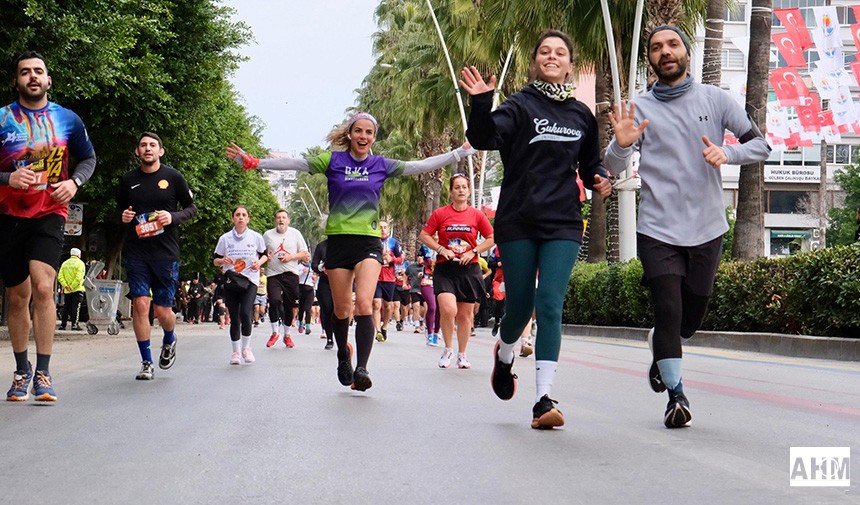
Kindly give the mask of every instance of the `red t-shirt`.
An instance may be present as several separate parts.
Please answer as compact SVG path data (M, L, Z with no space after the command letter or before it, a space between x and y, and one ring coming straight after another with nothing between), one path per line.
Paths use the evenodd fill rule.
M477 246L477 237L479 233L485 238L493 234L493 229L487 217L480 211L472 207L467 207L461 211L455 210L452 204L435 210L422 230L431 235L438 233L439 243L459 256ZM436 258L439 263L446 261L444 257L440 255ZM470 262L478 262L477 255Z

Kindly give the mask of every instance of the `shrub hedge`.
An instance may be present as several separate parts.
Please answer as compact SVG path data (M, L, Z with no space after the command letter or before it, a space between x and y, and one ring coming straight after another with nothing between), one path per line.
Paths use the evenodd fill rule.
M715 282L714 291L703 329L731 331L788 333L860 338L860 245L827 248L786 258L761 258L750 262L728 261L721 263ZM564 307L564 322L570 324L652 327L651 310L648 289L641 285L642 268L638 258L624 263L578 263L572 272Z

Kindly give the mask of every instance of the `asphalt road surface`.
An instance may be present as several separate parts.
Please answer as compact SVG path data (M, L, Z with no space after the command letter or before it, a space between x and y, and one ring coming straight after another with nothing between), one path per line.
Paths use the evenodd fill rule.
M860 363L789 358L697 347L686 352L684 381L693 414L693 427L668 431L661 422L667 396L650 392L645 374L651 356L644 342L565 336L553 395L567 419L564 428L548 431L532 430L529 425L534 397L534 360L517 358L518 392L510 402L496 399L489 384L493 338L482 328L468 347L472 370L438 369L439 348L427 347L419 334L391 331L387 343L375 344L369 367L375 385L365 393L352 392L337 382L335 351L324 351L318 325L311 336L295 336L296 348L265 348L269 325L254 329L255 365L228 366L230 347L227 332L211 324L179 325L177 364L148 383L135 380L140 361L131 331L58 339L51 368L59 401L53 404L2 402L0 406L0 503L84 504L479 503L649 504L654 503L727 504L860 504ZM789 487L791 446L852 448L851 487ZM13 365L9 341L1 341L0 354L9 372Z

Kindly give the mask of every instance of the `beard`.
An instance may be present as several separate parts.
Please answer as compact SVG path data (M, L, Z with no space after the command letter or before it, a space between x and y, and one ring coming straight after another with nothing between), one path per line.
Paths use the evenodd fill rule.
M34 102L39 101L45 97L47 93L48 89L48 84L42 84L37 91L31 91L28 86L18 86L18 91L20 96L25 98L30 101Z
M673 82L686 75L689 62L689 56L685 56L677 60L676 65L676 70L669 72L663 71L659 63L657 65L651 64L652 67L659 80L666 83Z

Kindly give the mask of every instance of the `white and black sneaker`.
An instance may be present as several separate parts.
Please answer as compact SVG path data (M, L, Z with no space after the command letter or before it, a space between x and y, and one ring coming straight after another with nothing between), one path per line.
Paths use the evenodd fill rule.
M154 371L153 364L145 360L142 364L140 372L136 375L136 380L153 380L154 376Z
M168 344L163 344L161 350L159 362L159 368L164 369L168 369L173 366L176 356L176 345L177 341L175 338L172 343Z
M652 362L648 372L649 385L654 392L661 393L667 389L663 381L657 364L653 357L653 342L654 328L650 328L647 338L648 345L652 355Z
M688 400L682 391L677 393L672 390L668 390L669 400L664 417L664 425L668 428L674 428L687 427L691 426L691 413Z

